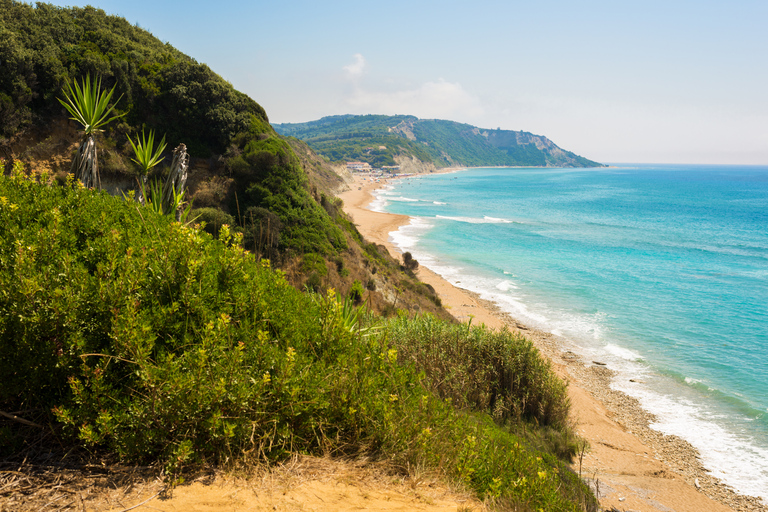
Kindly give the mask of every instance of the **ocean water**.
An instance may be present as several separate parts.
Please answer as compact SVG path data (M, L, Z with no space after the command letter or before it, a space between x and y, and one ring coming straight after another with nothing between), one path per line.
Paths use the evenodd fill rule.
M652 428L686 439L699 450L704 467L738 491L768 500L768 167L655 165L621 165L598 169L471 169L454 173L405 178L380 191L371 208L412 216L411 224L390 235L396 244L452 283L479 293L527 324L561 335L567 340L565 348L582 354L587 361L599 360L618 372L612 386L639 399L644 408L658 416Z

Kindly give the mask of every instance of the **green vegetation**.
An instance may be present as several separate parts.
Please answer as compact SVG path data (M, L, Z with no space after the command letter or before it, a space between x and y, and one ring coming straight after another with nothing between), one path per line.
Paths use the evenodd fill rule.
M0 397L0 410L31 411L29 418L56 434L66 451L77 446L127 462L162 460L175 475L186 466L205 462L279 460L291 453L372 454L405 466L428 467L460 482L502 510L596 510L596 502L585 485L556 457L540 450L514 431L547 428L568 435L564 390L530 344L507 333L496 334L466 325L445 325L429 317L384 322L330 293L326 295L304 294L289 286L281 274L239 247L237 237L222 225L217 239L198 229L186 227L139 204L69 184L62 186L40 184L20 173L18 167L11 178L0 178ZM7 421L0 426L0 448L7 456L40 438L36 428ZM306 257L307 266L321 270L317 257Z
M246 247L255 249L258 254L262 252L257 245L263 234L278 229L268 212L278 216L281 226L278 233L273 233L282 252L287 251L300 254L311 252L333 254L346 247L346 241L340 228L334 223L323 207L314 200L308 190L308 179L298 159L287 142L268 132L269 127L255 117L251 121L250 131L235 137L229 151L226 166L235 181L235 188L238 192L228 210L242 212L242 222L247 233ZM247 242L254 242L252 247Z
M200 206L217 209L234 219L233 230L242 233L247 247L280 263L297 254L313 251L332 256L347 247L343 232L313 199L307 176L289 144L275 134L262 107L209 69L138 27L95 8L61 8L39 2L34 6L13 0L0 0L0 139L0 147L10 147L10 140L19 140L37 130L43 131L66 113L62 104L87 128L103 128L96 121L84 120L75 111L89 109L71 107L72 101L59 103L64 89L74 82L69 98L91 97L77 93L83 90L97 93L94 101L83 102L85 106L101 106L103 121L109 121L120 115L120 122L107 126L99 144L109 150L101 168L102 175L126 174L139 176L146 183L146 177L163 180L169 154L161 148L151 153L145 162L158 165L153 172L133 151L150 145L148 140L132 148L146 128L164 134L171 147L184 142L193 161L204 164L211 176L234 176L234 182L216 199ZM95 162L95 144L82 145L92 149L91 162ZM121 101L107 107L113 93ZM95 180L85 186L96 186Z
M167 134L169 141L184 141L192 154L203 156L223 153L234 135L249 128L251 115L267 121L266 113L257 103L235 89L204 65L199 63L122 18L107 15L101 10L90 7L61 8L42 3L35 6L13 0L0 0L0 61L4 67L0 79L0 137L10 137L41 119L59 115L61 107L56 99L65 85L85 76L101 77L104 86L123 98L114 111L125 115L125 125L116 129L125 132L145 124Z
M376 167L395 165L395 157L408 156L434 165L439 168L449 166L536 166L559 167L598 167L603 165L559 148L547 138L525 132L481 129L470 125L442 120L421 120L412 116L394 116L372 115L359 116L346 115L326 117L312 122L274 125L276 130L283 135L301 139L316 151L333 161L365 161Z
M147 174L160 162L162 154L166 146L164 135L157 147L154 146L154 131L150 129L149 136L145 135L144 130L142 130L141 139L137 138L135 144L129 136L128 140L134 152L135 156L132 160L139 165L142 179L146 179Z

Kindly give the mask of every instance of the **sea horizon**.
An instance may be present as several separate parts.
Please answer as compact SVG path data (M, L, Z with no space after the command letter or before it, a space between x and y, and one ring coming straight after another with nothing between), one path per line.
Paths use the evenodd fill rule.
M578 352L588 361L600 360L617 373L611 386L635 398L658 419L650 428L683 438L699 451L704 468L742 494L768 498L768 299L768 234L763 226L768 226L768 166L695 164L637 164L611 163L609 167L582 169L530 168L471 168L444 174L419 175L397 180L378 193L371 209L408 215L412 222L391 235L395 244L454 285L473 291L524 323L563 337L563 349Z

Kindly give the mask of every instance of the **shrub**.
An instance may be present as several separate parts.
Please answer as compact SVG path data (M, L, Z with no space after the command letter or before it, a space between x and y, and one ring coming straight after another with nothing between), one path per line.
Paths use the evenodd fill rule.
M403 261L404 267L408 270L412 272L418 269L419 264L417 260L415 260L410 252L405 252L402 257L403 257Z
M303 256L302 261L301 269L303 273L315 273L319 276L326 276L328 271L325 261L321 255L314 253L310 253Z
M441 394L467 408L497 410L486 394L492 389L501 395L496 401L554 425L557 409L543 396L557 387L532 349L502 333L494 337L482 330L440 324L434 319L393 320L384 331L349 300L339 301L332 289L327 295L303 294L291 287L283 276L241 249L227 227L222 226L218 241L203 231L183 226L140 205L77 187L45 187L18 176L0 179L0 383L0 410L39 410L38 423L55 424L70 445L79 445L132 462L161 460L172 473L190 462L261 459L278 460L293 452L351 454L367 451L406 466L427 466L462 481L482 497L503 500L525 509L566 510L595 509L587 489L566 467L551 456L530 448L520 437L498 427L485 412L459 412ZM538 416L521 405L520 393L527 393L545 413ZM440 370L445 377L462 379L468 389L462 396L458 381L439 386ZM540 391L530 379L539 379L552 389ZM420 353L430 346L440 353L434 356ZM448 357L456 357L455 371L448 367ZM503 343L513 341L516 347L504 350ZM518 370L523 376L499 377ZM483 376L494 382L482 387ZM521 361L497 361L511 356Z
M353 283L349 292L349 298L356 304L361 304L365 291L360 281L356 279Z
M233 216L217 208L210 207L193 209L190 215L191 218L195 218L197 223L204 224L205 231L211 234L217 238L221 230L222 226L227 225L231 226L235 225L235 220Z
M320 276L317 272L312 272L309 276L305 282L305 288L309 291L317 293L321 291L322 284L322 280Z
M397 318L388 324L389 340L398 350L403 361L410 361L426 373L433 388L441 397L451 399L454 404L462 408L488 412L498 419L511 420L530 419L543 426L551 426L562 429L568 427L569 402L565 383L552 372L549 362L541 356L530 341L507 330L493 332L484 326L471 327L467 324L453 325L439 321L429 314L415 319Z

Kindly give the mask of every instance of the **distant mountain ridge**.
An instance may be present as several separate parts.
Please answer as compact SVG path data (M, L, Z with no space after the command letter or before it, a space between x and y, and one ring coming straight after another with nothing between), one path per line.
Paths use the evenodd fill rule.
M390 116L380 115L340 115L324 117L318 120L304 123L272 124L278 134L303 140L315 151L333 161L364 161L375 167L392 166L409 159L432 165L436 168L452 167L495 166L577 167L603 167L599 163L562 149L546 137L527 132L496 129L483 129L467 124L452 121L431 119L425 120L409 115Z

